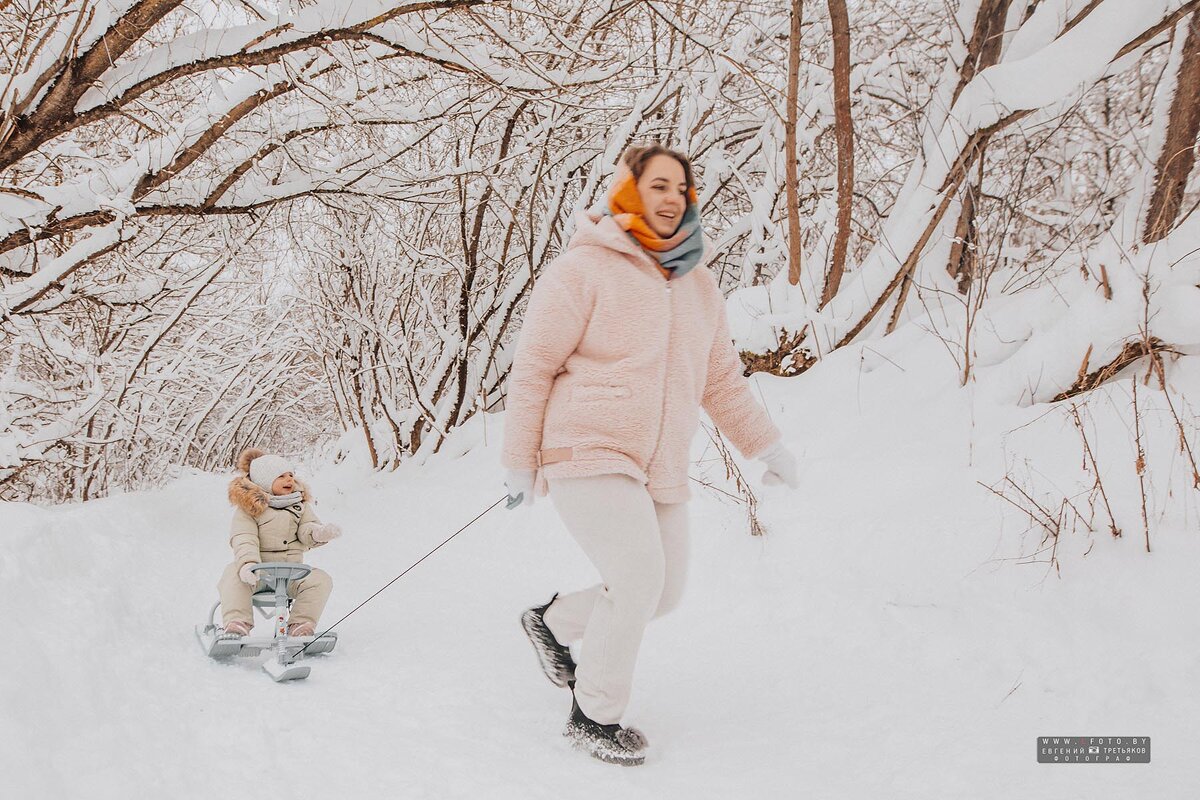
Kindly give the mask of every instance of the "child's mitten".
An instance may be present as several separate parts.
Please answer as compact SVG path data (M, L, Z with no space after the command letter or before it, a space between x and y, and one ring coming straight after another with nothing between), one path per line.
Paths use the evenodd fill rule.
M312 537L315 542L324 543L331 541L332 539L340 537L342 534L340 527L332 523L327 523L314 529L312 533Z
M240 579L252 587L256 586L258 582L258 576L251 570L259 564L256 562L246 564L241 567L238 574Z

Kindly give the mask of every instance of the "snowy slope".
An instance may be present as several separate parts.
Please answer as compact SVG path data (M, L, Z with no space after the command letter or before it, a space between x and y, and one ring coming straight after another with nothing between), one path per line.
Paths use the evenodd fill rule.
M802 491L760 490L760 515L769 535L750 538L742 509L701 488L694 493L692 574L683 607L647 632L628 720L648 733L654 751L645 768L631 770L602 765L570 751L559 735L570 697L544 681L516 620L521 609L595 578L544 498L527 512L496 509L340 626L340 646L303 683L274 685L252 663L225 667L204 659L191 632L215 597L214 585L227 556L225 475L188 475L159 490L62 507L0 506L0 600L10 648L0 667L0 795L17 798L217 797L281 790L293 797L430 798L934 798L1183 797L1200 785L1191 737L1197 712L1200 540L1195 518L1157 518L1149 556L1132 517L1122 538L1078 530L1059 540L1060 578L1044 563L1024 563L1039 539L1017 513L976 484L996 482L1020 455L1050 471L1078 466L1078 435L1044 406L1021 409L990 407L974 391L958 389L933 352L910 346L911 360L883 361L849 347L799 379L758 381L763 396L806 466ZM339 522L347 534L311 558L334 576L335 589L324 623L334 621L500 496L499 416L459 431L451 447L428 463L378 475L349 462L311 473L322 519ZM1151 765L1038 765L1034 753L1037 735L1152 736ZM1136 485L1113 475L1115 502L1131 509ZM1096 416L1111 443L1123 423ZM1178 377L1200 393L1200 375L1180 370Z

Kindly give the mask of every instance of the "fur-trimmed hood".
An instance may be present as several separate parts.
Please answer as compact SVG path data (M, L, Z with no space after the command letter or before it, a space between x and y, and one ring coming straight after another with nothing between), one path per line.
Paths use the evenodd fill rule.
M233 478L228 487L228 497L232 505L240 509L253 518L258 518L268 507L269 494L248 478L250 462L265 454L262 449L251 447L241 451L236 463L239 474ZM297 488L301 491L304 503L312 503L312 496L306 484L297 478L295 481Z
M256 518L267 510L269 497L268 493L252 481L245 475L238 475L230 483L228 489L228 496L231 503L253 518ZM307 485L295 478L296 486L302 494L304 503L312 503L312 497Z

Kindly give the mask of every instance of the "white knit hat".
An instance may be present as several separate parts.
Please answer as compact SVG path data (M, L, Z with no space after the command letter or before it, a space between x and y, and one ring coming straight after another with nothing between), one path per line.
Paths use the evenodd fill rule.
M251 481L269 493L276 478L286 472L294 471L290 462L280 456L271 454L257 457L250 462L249 475Z

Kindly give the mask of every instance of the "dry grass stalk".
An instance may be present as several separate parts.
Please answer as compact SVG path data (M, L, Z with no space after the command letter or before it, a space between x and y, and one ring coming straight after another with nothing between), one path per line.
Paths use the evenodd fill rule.
M983 487L1027 516L1031 523L1042 529L1043 535L1038 548L1029 558L1049 550L1049 562L1035 559L1021 563L1047 563L1055 569L1056 574L1061 574L1060 563L1057 558L1057 544L1062 534L1074 532L1081 521L1089 532L1093 530L1094 508L1092 516L1086 518L1071 500L1065 496L1053 507L1036 499L1007 474L998 488L979 482ZM1089 545L1085 555L1092 549Z
M762 536L767 532L757 516L758 499L736 462L728 445L719 431L708 425L703 425L725 467L726 479L733 482L737 496L709 483L696 479L703 486L743 504L746 506L749 532L753 536Z
M1144 528L1146 552L1150 552L1149 529L1148 521L1146 489L1145 485L1146 459L1141 437L1140 424L1140 411L1138 405L1137 380L1131 382L1133 389L1133 402L1135 439L1137 456L1135 462L1135 470L1138 476L1141 502L1141 511Z
M1198 468L1195 454L1189 441L1181 418L1176 409L1169 390L1165 375L1165 366L1160 353L1156 353L1152 357L1146 380L1152 372L1158 379L1159 386L1163 393L1177 430L1179 443L1179 452L1187 457L1192 473L1193 488L1200 489L1200 468Z
M1110 531L1115 539L1121 536L1121 531L1116 524L1114 515L1101 479L1097 462L1085 432L1077 406L1072 403L1071 410L1075 426L1079 432L1083 443L1086 460L1083 466L1084 470L1088 472L1088 463L1095 480L1092 489L1093 494L1098 493L1102 500L1109 518Z

